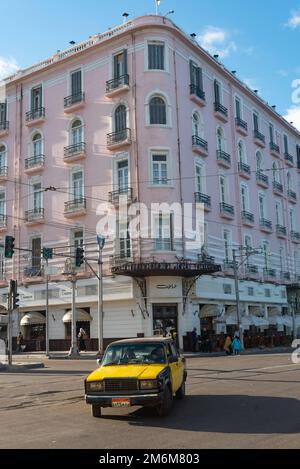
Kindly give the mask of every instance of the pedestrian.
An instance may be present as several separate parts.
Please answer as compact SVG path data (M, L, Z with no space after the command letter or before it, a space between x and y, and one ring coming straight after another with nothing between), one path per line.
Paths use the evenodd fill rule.
M235 336L232 342L232 347L234 355L239 355L241 348L241 342L239 337L237 336Z
M81 351L85 351L86 349L85 341L86 333L83 328L80 328L80 330L78 334L79 344L79 350Z
M193 352L197 352L198 350L198 336L196 327L195 326L192 332L191 331L192 346L192 350Z
M227 335L224 345L224 351L225 351L227 356L232 354L232 340L230 335Z
M20 331L17 337L17 353L22 352L23 338L23 336L21 332Z

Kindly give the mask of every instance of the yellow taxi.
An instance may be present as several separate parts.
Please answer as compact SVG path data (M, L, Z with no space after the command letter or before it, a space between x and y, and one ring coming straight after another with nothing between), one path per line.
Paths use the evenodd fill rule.
M85 395L86 403L91 405L92 417L101 417L101 407L107 407L149 406L155 408L159 416L167 415L171 410L174 397L181 399L185 396L185 384L187 375L184 358L181 354L172 338L158 337L151 338L127 339L114 342L107 347L99 368L90 374L85 381Z

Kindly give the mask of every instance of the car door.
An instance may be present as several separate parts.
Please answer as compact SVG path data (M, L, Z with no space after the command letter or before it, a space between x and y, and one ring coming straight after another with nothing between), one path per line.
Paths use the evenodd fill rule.
M179 352L176 346L175 342L171 343L171 348L173 355L177 357L177 366L176 371L177 369L177 374L178 384L177 382L178 390L181 386L183 381L184 373L184 364L183 357Z
M173 352L175 352L174 347L173 349L170 342L167 346L167 353L169 365L171 370L172 378L172 389L174 394L179 388L181 384L180 377L180 369L178 361L178 357L176 353Z

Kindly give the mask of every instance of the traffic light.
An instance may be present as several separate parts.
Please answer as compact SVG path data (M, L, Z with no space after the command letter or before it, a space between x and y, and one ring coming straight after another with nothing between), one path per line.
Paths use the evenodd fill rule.
M82 247L78 247L77 249L76 247L76 256L75 263L76 267L80 267L83 264L84 260L84 249Z
M15 238L11 236L6 236L5 239L5 258L12 258L14 253L14 246Z
M46 260L48 260L53 258L53 250L52 248L48 248L44 247L42 251L43 258Z
M13 310L19 308L19 296L17 282L16 280L11 280L11 284L12 300L12 306Z

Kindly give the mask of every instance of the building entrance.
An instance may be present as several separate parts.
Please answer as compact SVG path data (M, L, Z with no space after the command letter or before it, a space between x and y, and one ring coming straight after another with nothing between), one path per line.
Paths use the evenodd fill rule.
M153 304L153 329L154 335L165 335L172 332L175 332L177 338L178 332L178 309L177 304Z

